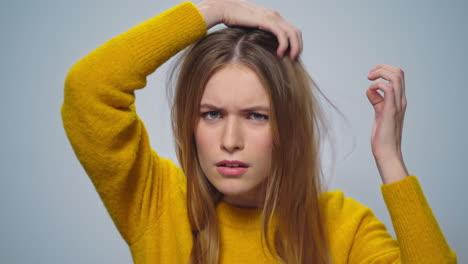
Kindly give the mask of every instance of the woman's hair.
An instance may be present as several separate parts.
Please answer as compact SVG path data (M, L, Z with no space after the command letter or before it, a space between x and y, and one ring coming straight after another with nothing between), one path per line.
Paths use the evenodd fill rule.
M319 203L319 195L325 191L321 180L322 173L319 154L321 140L327 128L323 118L324 114L317 97L319 92L336 109L317 87L304 68L299 58L295 62L286 56L280 58L275 54L279 44L277 38L269 32L258 29L239 27L231 27L212 32L189 47L179 56L170 72L170 80L178 72L172 111L172 126L175 139L177 156L187 179L187 197L188 215L193 234L193 246L189 263L218 263L220 246L219 232L216 218L216 206L223 195L209 182L200 167L194 133L199 118L200 104L205 87L210 77L227 64L239 64L247 67L257 74L269 96L271 108L269 117L273 138L272 164L270 173L266 180L265 199L262 216L262 246L264 240L270 252L275 252L280 259L286 263L330 263L325 219ZM268 233L269 228L274 228L275 233ZM288 49L285 54L290 54ZM274 246L269 241L274 241Z

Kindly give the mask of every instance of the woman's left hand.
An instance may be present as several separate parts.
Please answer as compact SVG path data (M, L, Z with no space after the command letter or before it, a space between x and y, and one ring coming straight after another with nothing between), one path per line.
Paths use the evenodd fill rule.
M408 172L405 166L401 150L402 132L407 101L406 100L405 90L404 73L400 68L386 64L379 64L371 70L368 76L368 80L375 80L381 78L388 81L388 83L382 80L378 80L371 84L367 90L366 94L375 111L375 116L374 120L371 140L372 150L378 168L383 181L386 184L400 180L408 176ZM383 91L384 96L378 93L377 90Z

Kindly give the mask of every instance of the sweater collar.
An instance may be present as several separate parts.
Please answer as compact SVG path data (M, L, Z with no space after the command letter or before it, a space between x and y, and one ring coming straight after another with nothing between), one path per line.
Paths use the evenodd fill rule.
M250 229L260 229L262 224L262 208L254 208L238 207L227 203L221 200L217 206L217 214L218 220L221 225L227 225L235 228Z

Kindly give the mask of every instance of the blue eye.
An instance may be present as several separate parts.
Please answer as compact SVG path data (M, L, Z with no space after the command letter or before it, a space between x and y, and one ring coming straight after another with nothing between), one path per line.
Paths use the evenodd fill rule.
M202 113L202 117L208 120L212 120L220 118L220 114L219 111L210 111ZM258 113L253 112L249 114L249 118L256 121L261 121L268 120L268 116L267 115L263 115Z
M202 114L202 116L208 119L215 119L219 113L218 111L208 111L210 112L206 112Z
M258 121L267 120L268 118L268 116L256 113L252 113L251 116L253 116L253 119Z

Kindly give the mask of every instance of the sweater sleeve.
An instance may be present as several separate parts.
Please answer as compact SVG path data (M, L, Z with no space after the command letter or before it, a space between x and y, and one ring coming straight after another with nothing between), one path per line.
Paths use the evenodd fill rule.
M454 251L451 250L424 195L418 180L413 174L408 177L392 184L385 184L381 186L383 197L390 214L397 239L393 239L387 231L383 223L377 219L370 209L365 207L360 211L360 221L355 234L354 241L349 256L350 263L400 263L409 264L426 263L430 264L457 263L457 257Z
M90 178L112 219L125 241L131 245L142 233L149 223L156 221L163 211L170 198L165 186L171 186L172 191L178 189L172 185L183 184L183 172L169 160L162 158L151 148L147 131L136 112L134 90L146 87L146 77L171 57L206 34L206 24L201 14L193 3L185 2L150 19L110 40L77 62L69 71L65 81L64 100L61 109L63 125L74 152Z

